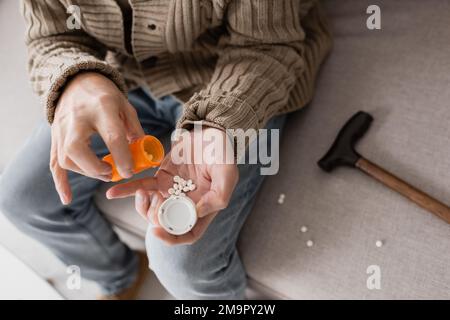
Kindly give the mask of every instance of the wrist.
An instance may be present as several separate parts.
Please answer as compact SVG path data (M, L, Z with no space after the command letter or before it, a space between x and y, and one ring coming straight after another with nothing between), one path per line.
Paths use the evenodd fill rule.
M57 102L54 113L55 118L61 109L67 109L72 110L78 107L82 107L85 108L91 106L96 109L107 101L118 101L125 98L123 94L109 78L97 72L86 71L75 74L71 79L70 78L62 90L62 93Z

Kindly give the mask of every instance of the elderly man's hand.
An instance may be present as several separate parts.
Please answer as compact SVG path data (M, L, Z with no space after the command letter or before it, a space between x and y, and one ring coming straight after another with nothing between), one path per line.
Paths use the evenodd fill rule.
M66 169L94 178L109 181L111 177L112 169L108 164L100 160L90 148L90 137L95 133L99 134L112 154L122 177L128 178L132 176L133 161L128 146L130 142L144 135L144 131L141 126L135 109L112 81L100 74L92 72L85 72L76 76L70 81L59 99L55 113L55 117L51 129L51 146L50 167L55 185L62 202L66 204L71 202L72 196Z
M188 132L192 139L183 139L173 147L171 152L165 158L155 176L117 185L108 190L107 195L109 199L126 197L135 195L135 204L137 212L149 219L154 226L153 233L168 244L192 244L200 238L219 211L227 207L238 180L238 170L236 164L217 159L209 159L207 162L204 156L200 164L195 158L193 143L194 139L192 132ZM177 175L187 180L191 179L196 185L196 189L186 194L196 203L198 219L196 224L191 231L183 235L178 236L167 233L163 228L159 226L157 215L158 209L164 200L169 197L168 190L173 184L173 177ZM213 135L225 141L227 137L224 131L213 128L204 128L201 132L201 140L206 135ZM174 152L182 154L182 159L175 160ZM201 152L206 153L212 149L203 147ZM222 154L218 151L215 155Z

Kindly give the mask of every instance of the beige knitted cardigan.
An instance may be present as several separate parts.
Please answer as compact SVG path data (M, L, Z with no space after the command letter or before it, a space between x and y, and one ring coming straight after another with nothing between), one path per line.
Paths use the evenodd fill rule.
M53 121L55 106L64 86L71 77L84 70L97 71L109 77L124 93L137 86L146 86L157 98L169 94L175 94L184 101L184 112L178 123L179 127L189 127L193 122L202 120L207 125L223 128L262 128L270 117L298 109L308 103L312 97L315 78L320 65L330 48L331 40L320 6L313 0L130 0L133 16L131 41L133 50L132 56L126 51L122 12L115 0L22 0L22 12L27 24L26 41L29 51L29 70L33 88L46 104L49 123ZM71 17L67 9L72 5L79 6L81 28L72 29L68 27Z

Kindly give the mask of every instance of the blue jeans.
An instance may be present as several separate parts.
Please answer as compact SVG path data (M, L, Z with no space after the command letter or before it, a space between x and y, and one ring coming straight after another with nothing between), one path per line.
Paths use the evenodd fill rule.
M98 282L106 294L112 294L130 286L137 274L138 263L136 254L120 241L111 226L98 209L93 201L93 196L101 182L72 172L68 174L73 193L73 202L67 206L62 205L56 192L49 169L50 126L44 121L37 128L16 157L5 170L0 179L0 209L15 226L46 246L66 264L79 266L83 277ZM264 178L259 171L260 165L239 165L240 179L228 207L219 213L201 239L192 245L167 246L149 232L146 237L146 246L151 267L161 282L174 297L181 299L239 299L243 297L246 281L245 272L236 249L236 243L240 230L250 211L256 193ZM170 133L182 111L182 105L170 96L157 100L153 98L141 88L130 93L129 100L136 109L145 132L159 137ZM97 135L92 138L92 147L98 156L102 158L108 152L103 142ZM267 128L281 128L286 118L282 116L272 119Z

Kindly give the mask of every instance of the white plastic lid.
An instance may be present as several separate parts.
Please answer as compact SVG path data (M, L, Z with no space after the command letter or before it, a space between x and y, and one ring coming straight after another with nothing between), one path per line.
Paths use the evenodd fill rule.
M172 195L167 199L163 202L158 211L158 219L161 226L163 228L169 233L175 235L181 235L186 233L190 231L194 226L197 220L197 214L195 204L189 197L185 196L178 196Z

